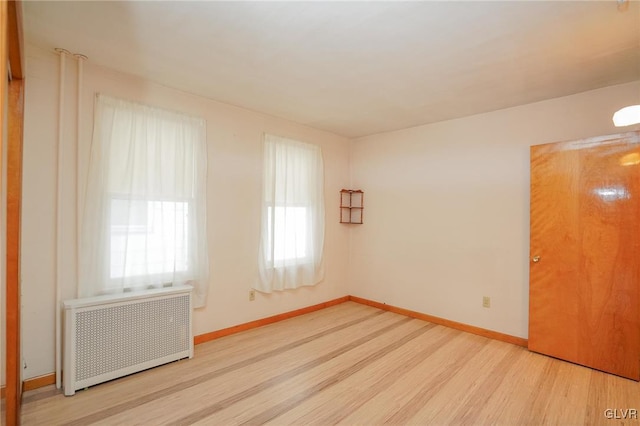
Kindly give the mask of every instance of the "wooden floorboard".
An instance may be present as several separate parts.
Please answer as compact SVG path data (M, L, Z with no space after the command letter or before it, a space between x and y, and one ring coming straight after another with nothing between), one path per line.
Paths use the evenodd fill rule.
M640 420L620 418L631 409L640 410L640 383L632 381L530 352L521 347L351 302L198 345L194 359L180 361L93 387L68 398L50 386L25 393L22 411L23 425L190 425L270 424L274 425L385 424L640 424ZM607 419L605 409L617 410L609 413L619 418Z

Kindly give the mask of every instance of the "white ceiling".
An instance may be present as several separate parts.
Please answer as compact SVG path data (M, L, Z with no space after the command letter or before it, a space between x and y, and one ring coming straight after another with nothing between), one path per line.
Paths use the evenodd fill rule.
M191 2L180 1L150 2L115 1L95 2L24 1L25 36L28 41L45 48L59 47L88 56L90 61L209 98L291 120L348 137L359 137L504 108L640 79L640 2L632 1L626 12L618 12L615 0L578 2L537 1L519 2Z

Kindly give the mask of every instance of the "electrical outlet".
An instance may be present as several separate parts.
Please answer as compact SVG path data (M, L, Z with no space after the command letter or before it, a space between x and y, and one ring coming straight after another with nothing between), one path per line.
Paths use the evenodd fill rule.
M486 296L483 296L482 306L485 308L490 308L491 304L491 300L490 297Z
M255 299L255 290L253 289L252 288L249 292L249 301L254 301Z

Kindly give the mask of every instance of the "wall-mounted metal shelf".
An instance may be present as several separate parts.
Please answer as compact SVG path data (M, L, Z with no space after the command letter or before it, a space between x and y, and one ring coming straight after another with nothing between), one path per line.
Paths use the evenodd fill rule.
M340 192L340 223L355 224L363 224L364 194L363 190L354 190L342 189Z

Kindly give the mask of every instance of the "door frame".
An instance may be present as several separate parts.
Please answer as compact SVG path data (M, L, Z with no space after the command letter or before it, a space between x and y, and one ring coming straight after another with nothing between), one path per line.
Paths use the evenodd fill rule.
M0 83L0 93L2 101L0 116L4 117L4 98L8 99L6 112L7 138L6 194L7 198L6 213L6 244L5 248L6 264L6 328L5 339L6 354L5 377L6 381L5 396L5 425L16 425L20 423L20 416L22 389L21 333L20 320L21 315L20 288L20 229L22 189L22 161L24 106L24 59L22 29L22 4L20 0L0 0L0 20L3 24L0 36L0 56L1 60L0 71L4 76ZM0 134L4 134L4 122L0 127Z

